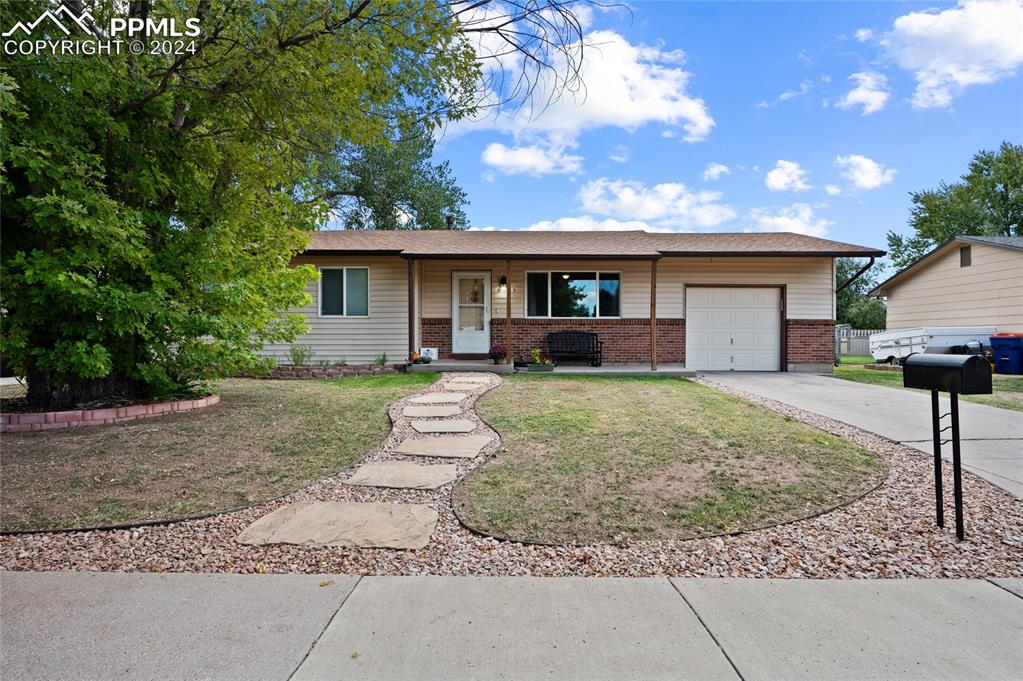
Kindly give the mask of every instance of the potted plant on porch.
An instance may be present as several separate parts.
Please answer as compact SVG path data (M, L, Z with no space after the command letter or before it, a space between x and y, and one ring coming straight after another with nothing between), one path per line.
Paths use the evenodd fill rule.
M493 360L495 364L503 364L508 354L505 346L498 344L493 344L489 352L489 357Z
M527 365L527 371L532 372L551 372L554 368L554 364L550 357L545 356L540 348L533 348L531 351L531 360Z

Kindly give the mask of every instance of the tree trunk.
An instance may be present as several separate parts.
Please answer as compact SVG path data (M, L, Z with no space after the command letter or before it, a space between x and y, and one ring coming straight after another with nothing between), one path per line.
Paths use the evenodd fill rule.
M55 409L123 404L140 400L149 397L146 385L142 382L129 377L113 375L98 379L83 379L67 384L57 381L49 372L41 370L33 365L26 370L27 393L26 399L29 404L40 408Z

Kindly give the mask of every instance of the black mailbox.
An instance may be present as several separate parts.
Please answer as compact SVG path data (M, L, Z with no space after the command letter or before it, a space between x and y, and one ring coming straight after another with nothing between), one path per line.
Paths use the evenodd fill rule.
M980 355L927 354L915 353L905 358L903 365L904 387L934 390L962 394L992 394L992 373L990 363Z

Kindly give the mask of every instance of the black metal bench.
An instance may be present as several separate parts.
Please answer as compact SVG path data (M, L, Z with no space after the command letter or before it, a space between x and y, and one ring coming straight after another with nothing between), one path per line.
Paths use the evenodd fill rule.
M596 367L602 365L602 344L596 333L583 331L560 331L548 333L547 337L548 355L553 359L562 358L573 359L588 358L592 366Z

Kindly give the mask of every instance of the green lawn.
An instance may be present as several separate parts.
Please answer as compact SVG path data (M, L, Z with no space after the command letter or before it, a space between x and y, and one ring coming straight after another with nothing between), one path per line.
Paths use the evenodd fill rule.
M857 365L872 364L876 362L873 357L868 355L869 356L841 356L839 360L840 364Z
M520 374L506 377L502 386L480 398L477 412L501 434L503 445L496 458L471 473L455 488L454 501L460 517L473 529L518 540L552 542L603 542L624 539L686 538L756 528L801 517L850 499L875 485L883 475L883 465L865 449L735 397L689 381L660 377L539 377Z
M1018 411L1023 411L1023 376L1010 376L994 375L993 380L993 387L994 393L990 395L963 395L962 399L982 404ZM870 384L901 388L903 384L903 375L901 371L883 371L846 366L840 366L835 368L833 376L840 379Z
M223 402L207 409L114 425L4 435L0 459L0 525L4 530L58 528L142 522L207 513L257 503L334 473L372 450L389 433L388 405L437 379L432 374L396 374L315 381L223 380L215 387Z

